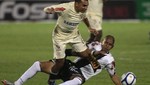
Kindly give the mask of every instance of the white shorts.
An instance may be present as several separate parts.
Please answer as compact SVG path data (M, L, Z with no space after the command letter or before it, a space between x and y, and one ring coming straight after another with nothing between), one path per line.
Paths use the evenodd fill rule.
M87 14L87 17L92 28L98 30L102 30L102 16L101 16L94 14Z
M87 47L84 40L82 38L80 34L75 37L73 38L68 39L70 38L64 39L58 39L55 37L53 37L53 45L54 55L54 59L58 59L65 58L65 54L66 46L67 44L71 46L74 51L79 52L85 51L87 48Z

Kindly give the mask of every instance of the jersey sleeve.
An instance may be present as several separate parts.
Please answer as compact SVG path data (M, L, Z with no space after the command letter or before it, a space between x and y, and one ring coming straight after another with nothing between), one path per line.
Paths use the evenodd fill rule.
M44 8L45 13L46 12L48 8L55 8L53 9L58 8L62 8L62 7L66 9L67 7L68 9L68 3L64 3L60 4L57 4L50 6ZM61 13L61 12L62 11L58 12Z
M112 76L115 75L115 62L113 60L113 62L107 65L106 64L106 69L108 73Z

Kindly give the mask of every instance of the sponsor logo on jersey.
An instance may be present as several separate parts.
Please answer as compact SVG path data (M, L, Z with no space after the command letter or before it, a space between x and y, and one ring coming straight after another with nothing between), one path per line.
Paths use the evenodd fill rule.
M80 23L75 23L69 22L65 20L64 19L64 23L71 26L76 26Z

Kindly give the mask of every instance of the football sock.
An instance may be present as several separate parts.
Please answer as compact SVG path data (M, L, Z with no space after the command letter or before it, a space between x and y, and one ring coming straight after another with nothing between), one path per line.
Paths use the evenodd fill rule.
M66 49L65 52L66 56L72 56L72 49Z
M65 52L66 56L78 56L78 53L74 51L71 49L66 49Z
M37 61L23 74L17 81L16 80L14 84L17 85L21 85L25 82L30 78L34 76L37 72L41 71L40 64L40 63L41 62Z
M82 83L82 79L79 77L75 77L74 79L70 80L67 81L60 84L58 85L81 85Z

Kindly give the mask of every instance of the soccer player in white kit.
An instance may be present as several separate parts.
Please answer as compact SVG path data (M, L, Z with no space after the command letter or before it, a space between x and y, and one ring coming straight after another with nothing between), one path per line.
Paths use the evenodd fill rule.
M109 51L110 50L113 48L114 44L115 41L113 36L109 35L107 35L102 42L102 43L97 42L93 42L88 46L91 50L95 51L99 51L101 50L105 51L105 55L101 56L103 55L96 56L97 61L100 63L101 67L102 68L96 69L98 70L93 69L90 63L87 59L82 58L78 58L74 61L76 62L71 62L71 61L66 59L64 65L58 74L59 75L52 75L51 73L52 77L51 78L57 79L61 79L66 82L64 82L58 85L80 85L92 77L92 76L97 75L103 70L105 69L107 70L109 74L111 79L115 85L121 85L120 79L119 78L115 70L115 61L113 57ZM34 62L34 63L19 79L13 83L9 82L10 81L4 80L2 81L3 85L21 85L29 79L33 77L38 72L43 72L49 74L50 74L50 69L52 69L54 62L51 60L47 61L41 61L43 62L38 61ZM53 84L48 84L51 85L55 85Z
M87 18L86 17L86 12L88 5L88 0L75 0L75 2L64 3L56 5L54 5L47 7L44 8L44 11L49 14L53 13L57 13L58 15L58 19L54 30L53 33L52 38L53 36L53 44L54 54L55 64L51 70L52 75L53 74L57 74L64 64L65 53L66 45L68 44L81 56L79 57L83 57L91 61L91 63L94 69L96 69L100 67L100 66L94 57L91 56L91 52L87 47L80 34L78 28L79 23L83 21L85 21L84 22L88 28L90 32L96 35L97 33L98 32L94 29L92 29L89 23Z
M103 5L104 1L107 1L105 0L89 0L89 4L87 12L87 17L92 28L96 29L98 31L97 35L92 34L91 32L90 37L87 42L88 43L90 43L94 41L98 41L98 43L101 39L102 35L102 22L103 18L102 20L103 16Z
M102 42L102 43L97 42L93 42L88 45L89 49L93 50L94 51L98 51L102 50L105 51L105 56L104 54L102 58L101 54L100 56L96 56L97 61L100 63L101 68L100 68L96 70L93 69L90 63L86 60L82 58L77 58L75 61L75 66L78 68L75 68L73 64L71 67L71 64L68 68L69 70L70 68L70 73L67 71L65 69L68 69L66 68L62 70L62 71L64 70L66 71L61 73L63 74L60 75L65 75L65 76L64 77L66 78L62 78L65 82L58 85L80 85L92 77L99 74L102 70L106 69L109 74L111 79L115 85L121 85L121 82L115 70L115 62L114 58L110 52L109 52L114 46L114 44L115 40L113 36L109 35L107 35ZM64 79L70 79L68 78L73 78L67 81ZM80 76L76 74L82 74ZM69 74L68 77L66 75L68 74ZM48 84L51 85L55 85L53 84ZM71 73L72 76L70 76ZM79 71L78 69L79 67ZM76 75L76 78L75 76Z

